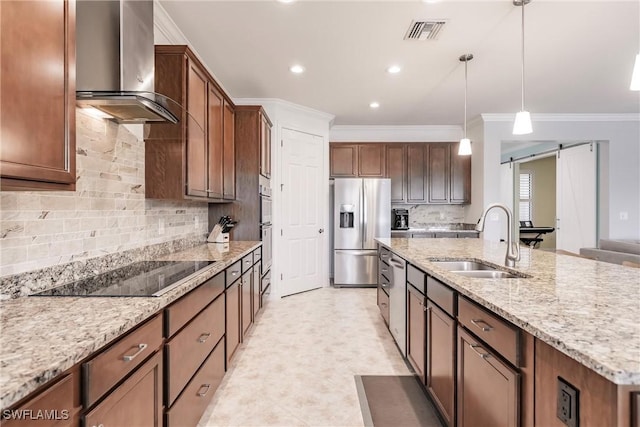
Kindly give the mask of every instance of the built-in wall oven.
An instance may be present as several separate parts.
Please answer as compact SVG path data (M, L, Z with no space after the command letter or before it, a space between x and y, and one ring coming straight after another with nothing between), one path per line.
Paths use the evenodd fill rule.
M259 186L260 200L260 235L262 243L262 273L260 290L261 292L261 305L265 305L271 291L271 273L270 269L272 264L272 207L271 190L269 180L261 176L260 179L263 180Z

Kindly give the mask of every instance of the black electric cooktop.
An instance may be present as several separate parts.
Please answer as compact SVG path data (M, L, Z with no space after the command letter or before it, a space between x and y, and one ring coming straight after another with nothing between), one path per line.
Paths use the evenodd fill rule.
M97 297L140 297L159 296L183 283L185 279L215 262L216 261L140 261L127 266L41 292L30 296L74 296Z

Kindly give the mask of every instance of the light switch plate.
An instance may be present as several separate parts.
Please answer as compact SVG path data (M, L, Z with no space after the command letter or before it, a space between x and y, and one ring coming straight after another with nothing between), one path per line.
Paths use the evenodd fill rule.
M621 211L619 215L620 220L628 220L628 212L624 211Z

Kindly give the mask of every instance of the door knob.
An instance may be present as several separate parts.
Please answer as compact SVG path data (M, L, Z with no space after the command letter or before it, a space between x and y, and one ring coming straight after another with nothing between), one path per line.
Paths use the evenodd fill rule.
M325 231L324 230L323 228L320 228L318 232L321 234Z

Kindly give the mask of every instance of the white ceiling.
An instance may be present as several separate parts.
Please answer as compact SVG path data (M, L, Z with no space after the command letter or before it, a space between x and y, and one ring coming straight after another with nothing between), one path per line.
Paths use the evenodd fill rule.
M163 6L233 98L278 98L336 115L335 125L458 125L463 123L464 65L457 58L466 52L475 55L468 68L468 119L482 113L514 113L520 109L521 45L520 33L521 9L508 0L470 1L442 0L433 4L421 1L299 1L287 4L274 1L190 1L160 0ZM628 90L634 59L640 48L640 0L614 1L577 1L533 0L525 8L526 60L526 108L533 113L640 113L640 93ZM402 39L412 20L427 18L448 20L436 41L407 41ZM303 75L294 75L287 70L294 63L301 63L307 69ZM387 74L386 67L397 63L403 70L397 75ZM369 102L376 100L382 105L376 110L369 109Z

